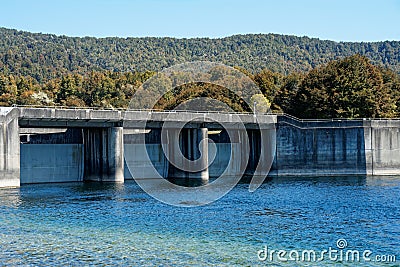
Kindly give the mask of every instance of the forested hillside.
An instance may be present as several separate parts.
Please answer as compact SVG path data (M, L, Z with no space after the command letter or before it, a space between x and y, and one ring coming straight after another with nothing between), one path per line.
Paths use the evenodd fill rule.
M258 86L263 94L262 98L270 105L273 111L284 112L303 118L346 118L369 117L400 117L400 76L391 70L373 65L367 57L359 55L354 55L340 60L335 60L315 68L308 72L296 72L285 75L265 69L255 74L251 74L242 69ZM60 78L55 78L41 83L29 76L6 74L0 74L0 106L23 105L73 106L111 108L127 108L137 89L156 72L129 72L91 71L84 75L73 73L65 74ZM236 111L251 111L247 105L236 95L222 87L212 84L198 84L188 83L166 95L156 105L147 108L164 109L173 109L179 104L191 99L202 97L208 97L222 101ZM225 74L213 76L229 81L236 78ZM137 103L141 108L143 103Z
M219 39L196 38L192 39L157 38L80 38L30 33L0 28L0 106L23 105L45 105L114 108L126 108L138 88L157 71L178 63L196 60L206 60L222 62L235 67L242 71L256 83L263 93L260 97L270 105L273 111L284 112L303 118L400 117L400 42L358 43L339 43L301 37L278 35L240 35ZM160 109L171 109L190 99L207 96L222 101L237 111L251 111L239 97L221 87L210 84L186 84L163 97L153 108ZM233 77L208 73L209 75L229 80Z
M346 43L321 40L313 38L270 34L259 34L239 35L218 39L201 38L185 39L147 37L143 38L95 38L89 37L79 38L36 33L32 33L0 28L0 73L29 76L40 82L59 77L71 72L83 75L91 71L103 71L108 70L114 72L157 71L175 64L189 61L202 60L217 61L228 65L241 67L253 73L266 69L283 74L288 74L294 71L308 71L321 64L327 63L332 60L356 54L365 55L373 64L388 67L400 74L400 42L394 41L367 43Z

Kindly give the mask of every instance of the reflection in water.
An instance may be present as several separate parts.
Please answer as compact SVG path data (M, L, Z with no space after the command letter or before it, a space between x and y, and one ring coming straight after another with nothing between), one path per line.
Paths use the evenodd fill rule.
M366 185L369 186L389 186L389 187L398 185L399 180L399 176L369 176L367 177L366 178Z
M212 182L211 178L209 181L200 179L182 178L168 178L168 181L174 184L179 186L190 187L197 187L201 186L206 185L210 182Z
M284 212L279 210L267 208L263 208L265 209L251 211L246 215L251 216L271 216L273 217L278 216L284 218L292 218L292 219L300 217L306 218L304 211L299 210L295 210L288 212Z
M192 208L172 207L159 202L149 196L132 180L123 184L87 183L26 185L18 189L0 189L0 265L31 265L35 266L52 265L69 265L190 266L249 266L262 265L257 259L257 252L265 245L272 249L312 249L321 250L336 246L336 240L343 237L347 240L349 248L363 250L368 249L376 253L397 254L400 241L400 227L398 221L400 217L400 177L272 177L253 193L249 193L247 184L242 182L223 198L209 205ZM275 266L299 266L294 262L275 262ZM317 266L337 266L338 262L319 262ZM154 182L154 190L168 190L158 187ZM359 266L355 262L347 266Z
M271 178L270 182L277 184L281 183L285 184L289 183L290 184L296 183L311 184L309 183L322 185L323 184L331 185L350 186L362 186L366 184L367 176L361 175L359 176L303 176L293 176L277 177Z
M18 207L21 203L21 199L20 188L11 188L9 189L0 189L0 193L1 201L2 206L10 208L18 208Z

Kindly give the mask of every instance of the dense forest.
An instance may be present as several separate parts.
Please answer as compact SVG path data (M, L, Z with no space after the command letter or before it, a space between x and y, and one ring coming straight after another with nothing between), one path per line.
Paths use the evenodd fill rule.
M241 67L253 73L266 69L283 74L294 72L308 71L322 64L355 54L363 55L369 58L373 64L388 67L400 74L400 42L393 41L356 43L327 41L313 38L271 34L259 34L237 35L220 39L198 38L185 39L148 37L144 38L122 38L112 37L108 38L76 37L59 36L48 34L32 33L8 29L0 28L0 73L29 76L40 82L50 79L60 77L71 72L83 75L91 71L131 72L156 71L183 62L202 60L220 62L227 65Z
M127 108L137 89L160 69L181 62L192 60L208 60L222 62L235 67L253 80L261 90L265 99L275 112L285 112L301 118L315 118L400 117L400 58L399 54L400 42L362 43L338 43L309 38L278 35L239 35L221 39L123 38L78 38L21 32L0 28L0 106L23 105L55 105L84 107ZM161 109L171 109L187 100L200 97L209 97L220 100L237 111L250 111L250 107L236 95L224 88L210 84L185 84L164 97L152 108Z
M251 78L261 90L266 100L270 104L272 111L288 113L303 118L346 118L369 117L400 117L400 76L391 70L373 65L368 58L360 55L354 55L343 59L333 61L315 68L308 72L296 72L285 75L265 69L253 75L243 69L239 69ZM0 106L23 105L56 105L82 107L127 108L136 91L145 81L154 75L154 72L130 72L92 71L85 75L71 73L41 83L29 76L5 74L0 74ZM200 97L208 97L222 101L237 111L251 111L249 107L236 95L225 88L211 84L195 84L191 83L180 87L164 97L152 108L159 109L172 109L179 104L187 100Z

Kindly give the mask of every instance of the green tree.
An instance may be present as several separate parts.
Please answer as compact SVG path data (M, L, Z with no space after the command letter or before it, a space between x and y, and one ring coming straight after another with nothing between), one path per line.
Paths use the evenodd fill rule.
M10 106L16 103L17 99L17 95L18 93L16 84L14 78L11 76L6 76L0 75L0 106Z
M78 79L79 81L78 75L69 74L61 78L60 87L56 95L56 101L61 104L63 105L67 105L66 103L66 99L73 96L78 97L78 89L81 84L79 84Z
M251 97L251 102L254 103L253 112L258 113L267 113L270 109L271 104L266 97L262 94L256 94Z
M267 69L265 69L260 72L254 75L253 79L259 87L261 91L267 98L270 103L274 103L274 99L277 95L280 87L281 81L283 76L281 74L273 72Z
M324 66L316 68L308 73L303 80L295 98L296 106L294 109L295 115L306 118L346 118L369 117L391 117L395 116L396 100L391 97L389 88L384 85L382 74L379 68L371 64L370 60L363 56L355 55L339 60L333 61Z
M304 73L292 73L283 78L281 87L279 89L273 101L274 110L280 112L291 114L295 114L297 104L295 98L299 90L301 82L304 77Z

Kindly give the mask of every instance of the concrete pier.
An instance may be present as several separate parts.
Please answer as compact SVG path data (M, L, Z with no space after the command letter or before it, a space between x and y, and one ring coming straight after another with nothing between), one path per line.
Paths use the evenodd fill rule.
M20 187L20 152L19 129L18 122L19 116L19 112L17 109L7 108L1 108L0 111L0 187Z
M194 128L182 129L182 131L175 129L168 129L168 152L170 160L170 168L168 174L169 177L178 178L200 179L205 181L209 180L208 157L208 129L203 127L201 128Z
M123 127L112 127L110 128L87 128L83 130L84 156L84 174L83 181L89 181L114 182L124 182L124 178L123 133Z
M254 176L265 176L269 174L275 156L276 142L276 131L269 129L261 129L258 135L255 136L256 140L253 139L253 143L252 147L256 152L259 155L257 165L254 171ZM257 152L256 145L258 149Z
M198 173L198 177L203 180L209 180L209 171L208 167L209 163L208 155L209 157L209 152L208 147L209 149L208 129L206 128L201 128L196 130L197 137L196 135L195 139L196 143L195 142L195 147L198 146L198 149L195 149L196 153L194 159L199 159L199 168L202 170ZM199 153L198 155L196 154Z

